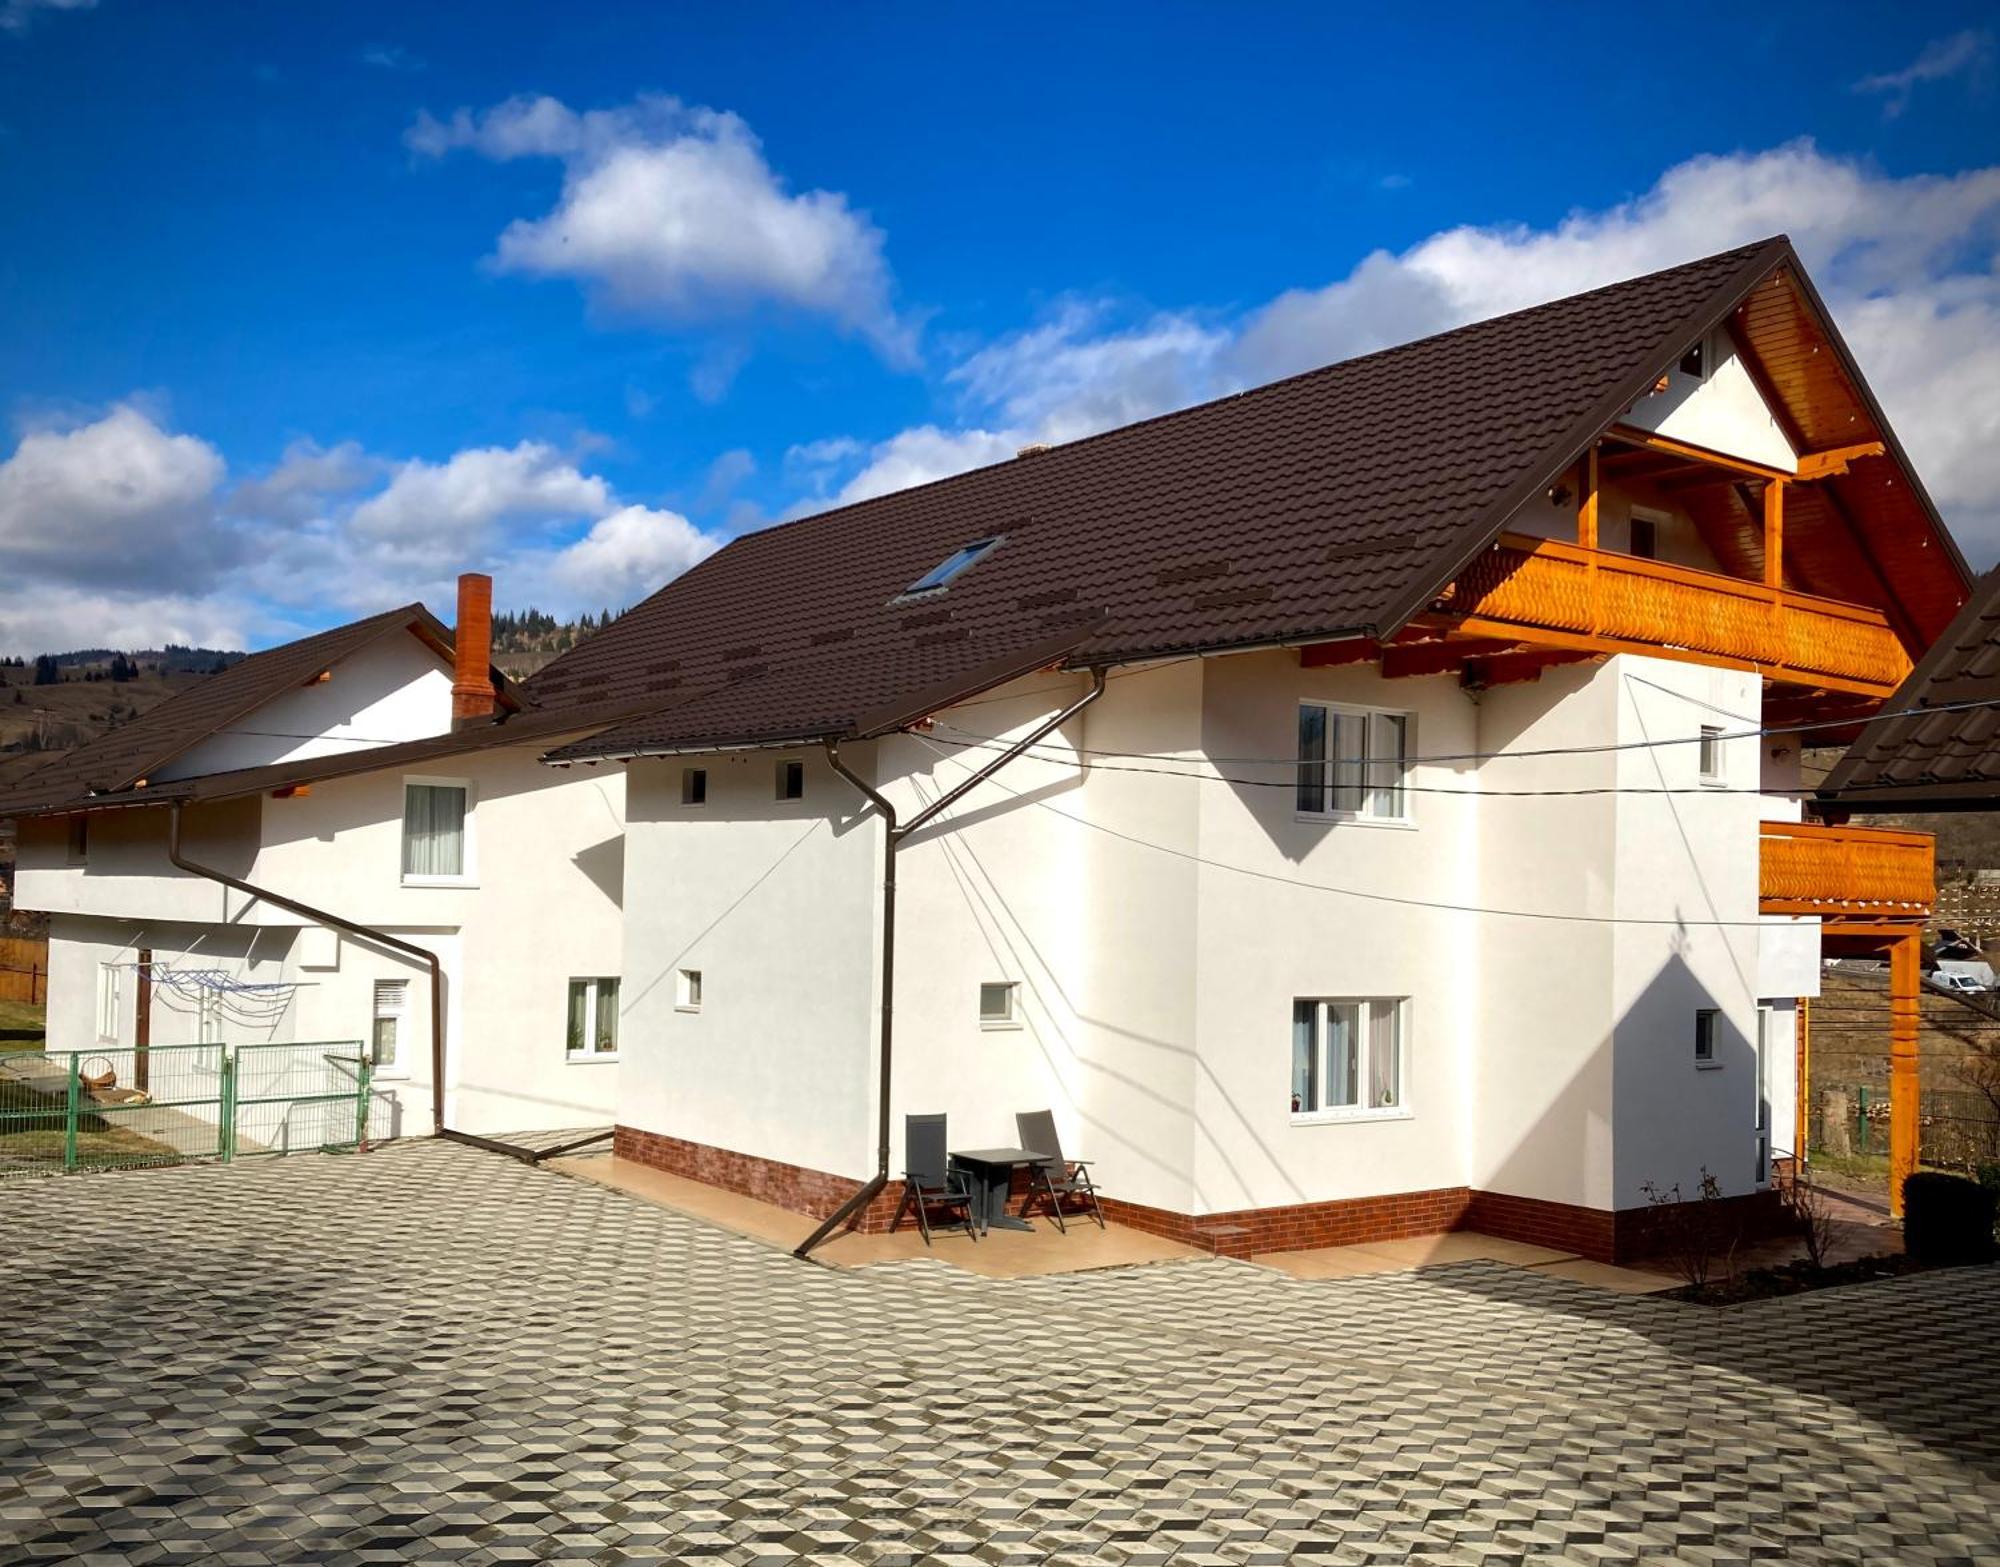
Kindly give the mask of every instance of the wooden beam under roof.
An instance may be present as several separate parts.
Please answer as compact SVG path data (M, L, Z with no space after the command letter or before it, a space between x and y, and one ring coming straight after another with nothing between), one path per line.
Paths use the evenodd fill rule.
M1615 425L1606 433L1606 439L1647 450L1684 458L1688 460L1764 479L1789 479L1795 476L1785 470L1630 426Z
M1446 638L1435 641L1385 649L1382 658L1382 674L1388 678L1406 678L1427 676L1456 671L1470 658L1485 657L1514 650L1521 645L1519 639L1467 638Z
M1876 440L1801 454L1798 459L1798 478L1802 481L1823 479L1845 475L1854 461L1866 458L1883 456L1887 449L1882 441Z

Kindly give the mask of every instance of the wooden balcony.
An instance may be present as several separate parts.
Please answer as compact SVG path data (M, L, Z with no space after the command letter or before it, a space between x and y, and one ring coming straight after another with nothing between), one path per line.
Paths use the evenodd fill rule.
M1921 922L1929 917L1935 900L1934 839L1929 833L1766 821L1760 829L1760 913L1817 916L1836 922Z
M1875 610L1695 569L1547 539L1507 534L1465 571L1434 607L1455 633L1586 652L1634 652L1753 670L1790 685L1886 698L1910 671L1910 658L1883 613Z

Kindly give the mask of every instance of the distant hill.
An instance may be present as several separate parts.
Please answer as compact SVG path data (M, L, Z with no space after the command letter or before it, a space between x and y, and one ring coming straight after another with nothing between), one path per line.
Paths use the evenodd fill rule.
M586 613L579 620L564 622L531 606L523 611L495 613L492 618L494 661L503 672L516 679L524 678L610 623L614 615L607 609L594 617Z
M25 755L69 750L129 720L246 655L239 652L182 648L125 653L114 650L86 650L27 659L0 660L0 778L19 767Z

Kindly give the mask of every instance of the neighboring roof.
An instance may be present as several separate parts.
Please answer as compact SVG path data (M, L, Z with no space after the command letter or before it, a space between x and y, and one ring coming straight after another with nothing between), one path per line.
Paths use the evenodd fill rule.
M1772 283L1820 310L1783 237L1290 378L1252 391L740 538L535 675L528 687L545 707L620 697L652 698L653 715L553 753L556 760L854 735L864 715L934 691L941 707L1005 678L1053 637L1071 645L1052 656L1079 667L1399 630L1467 567L1523 502L1551 484L1702 335ZM1898 450L1890 453L1903 504L1914 504L1927 555L1896 575L1908 640L1919 645L1947 621L1964 594L1965 569ZM1004 541L937 596L903 602L901 591L964 546L997 535ZM1859 379L1827 320L1828 365ZM1871 548L1860 522L1849 550Z
M28 814L66 800L124 791L272 700L304 685L316 675L384 637L412 633L449 663L453 652L452 632L420 603L413 603L254 654L200 681L127 723L71 751L52 755L43 765L9 778L0 791L0 815ZM517 710L525 704L520 690L495 668L491 673L503 707Z
M11 786L0 786L0 819L233 799L381 771L406 769L511 745L549 745L634 716L634 709L629 705L550 712L531 710L480 721L463 728L415 740L237 770L197 775L160 784L86 794L68 771L50 768L43 783L37 777L14 780Z
M1838 762L1817 790L1820 800L1854 810L1927 811L2000 808L2000 569L1985 576L1962 611Z

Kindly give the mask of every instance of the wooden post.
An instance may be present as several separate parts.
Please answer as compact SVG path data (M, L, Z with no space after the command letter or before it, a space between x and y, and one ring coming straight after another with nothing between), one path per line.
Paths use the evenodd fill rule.
M1810 1090L1810 998L1800 997L1796 1002L1795 1055L1795 1123L1793 1139L1794 1172L1795 1176L1809 1164L1811 1095Z
M141 1092L149 1091L150 1022L152 1007L152 953L150 949L140 949L137 954L137 966L134 1068L134 1087Z
M1599 459L1597 446L1593 444L1586 456L1583 465L1579 506L1577 542L1580 547L1594 550L1598 545L1599 494Z
M1919 1153L1919 1102L1918 1043L1921 973L1920 933L1914 932L1896 939L1890 949L1890 1152L1889 1197L1892 1217L1903 1215L1903 1181L1917 1169Z
M1776 589L1783 587L1783 513L1785 480L1773 478L1766 482L1763 499L1764 585Z

